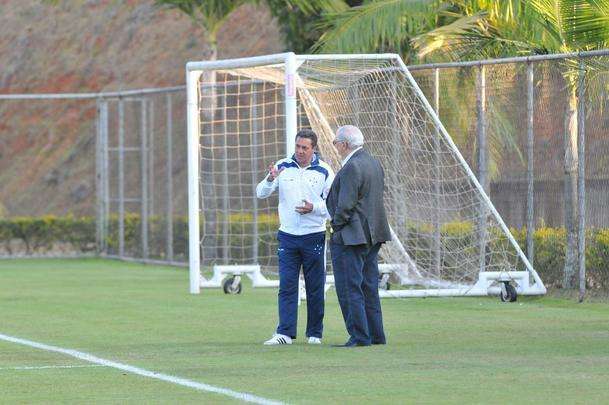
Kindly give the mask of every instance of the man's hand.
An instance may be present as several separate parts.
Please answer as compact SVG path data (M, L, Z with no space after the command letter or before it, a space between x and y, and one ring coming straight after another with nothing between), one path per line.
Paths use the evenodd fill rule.
M283 166L282 168L278 170L272 163L269 167L269 171L267 177L267 181L269 182L273 182L285 168Z
M303 205L301 206L297 206L295 209L295 211L303 215L312 212L313 208L313 204L303 199Z

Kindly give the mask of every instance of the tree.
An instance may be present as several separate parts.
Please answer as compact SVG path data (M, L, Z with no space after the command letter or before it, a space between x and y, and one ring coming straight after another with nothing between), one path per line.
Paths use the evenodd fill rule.
M335 15L329 15L326 24L327 31L322 36L318 46L319 50L348 51L352 50L367 51L383 50L387 47L401 52L407 60L460 60L510 56L584 51L606 48L609 44L609 0L453 0L449 1L431 0L384 0L380 1L367 1L363 6ZM566 219L568 247L565 268L565 287L571 286L577 257L577 229L576 222L578 201L576 191L578 159L577 139L578 129L578 80L580 67L577 62L567 61L563 67L563 75L570 93L564 128L564 166Z
M401 54L407 63L412 61L414 55L411 43L411 39L416 35L433 29L437 23L436 18L433 12L442 2L437 0L387 0L373 1L369 0L358 6L337 12L325 13L324 18L318 25L323 32L318 42L314 45L313 50L320 52L352 52L356 53L375 52L396 52Z
M285 0L266 0L272 14L277 20L287 49L296 53L305 53L309 51L319 39L323 32L319 23L323 13L336 13L344 11L349 7L360 6L363 0L351 0L339 1L318 7L312 10L306 10L287 4Z
M308 27L311 27L310 20L322 12L340 12L347 7L346 3L342 0L265 0L271 12L279 21L286 40L289 45L296 46L301 42L308 43L317 38L308 32ZM215 60L217 56L217 35L219 30L232 13L243 4L250 3L259 4L261 0L155 0L156 5L180 10L191 18L195 24L201 27L206 31L210 48L209 54L203 56L208 60Z
M609 0L531 0L527 1L454 1L457 10L451 23L421 35L413 40L420 56L440 51L454 58L477 56L492 57L514 54L565 53L606 48L609 44ZM577 227L578 201L577 185L578 177L579 154L577 141L578 135L578 105L585 100L578 100L578 86L581 66L575 61L566 61L562 67L564 78L569 90L569 102L565 112L564 143L565 222L567 231L567 248L564 272L564 287L572 288L578 257ZM584 292L580 291L580 301Z

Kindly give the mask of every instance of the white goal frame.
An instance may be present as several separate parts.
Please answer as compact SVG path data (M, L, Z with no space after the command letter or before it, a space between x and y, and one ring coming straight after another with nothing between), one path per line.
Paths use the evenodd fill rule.
M526 271L480 272L478 281L472 286L465 286L458 288L412 289L382 291L380 296L387 297L462 296L481 296L499 294L505 282L515 281L517 294L530 295L542 295L546 293L546 289L541 279L521 249L466 161L458 149L434 110L398 54L297 55L290 52L278 54L245 58L210 61L189 62L186 66L188 155L189 269L190 293L198 295L201 287L221 287L222 278L228 274L246 274L260 286L276 286L278 282L265 279L260 272L260 267L254 264L250 266L234 266L234 271L226 266L218 266L214 271L214 277L210 280L205 279L200 272L201 257L199 223L200 206L199 191L199 153L200 131L199 80L204 71L284 64L285 84L284 88L285 128L285 144L286 156L292 156L294 149L295 136L297 132L297 100L296 87L299 65L306 61L330 59L335 60L378 59L393 60L402 71L439 131L439 135L453 150L457 158L466 171L467 175L487 206L489 213L497 222L515 251L526 267ZM380 272L395 273L401 285L408 285L409 281L406 272L402 269L416 267L406 253L406 263L384 265Z

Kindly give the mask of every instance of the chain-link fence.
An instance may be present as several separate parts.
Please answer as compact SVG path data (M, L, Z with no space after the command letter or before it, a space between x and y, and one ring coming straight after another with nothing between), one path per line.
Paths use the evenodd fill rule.
M187 262L187 196L185 91L183 87L117 93L46 95L0 95L0 257L47 255L101 254L114 257L181 263ZM576 54L412 66L411 71L470 166L490 193L491 199L548 286L575 286L585 251L588 288L609 288L607 264L609 260L609 114L609 50Z
M151 260L180 264L187 260L187 220L185 109L184 86L113 93L40 95L4 95L0 97L0 153L2 157L0 167L0 257L45 256L81 256L85 254L98 254L126 259Z
M609 120L606 113L609 101L609 51L599 51L572 55L552 55L524 58L414 66L411 71L427 96L432 100L438 95L436 105L440 118L490 195L494 204L505 221L518 237L549 287L575 287L585 254L587 261L587 287L609 287L609 272L607 260L609 217L609 167L606 162L609 151Z

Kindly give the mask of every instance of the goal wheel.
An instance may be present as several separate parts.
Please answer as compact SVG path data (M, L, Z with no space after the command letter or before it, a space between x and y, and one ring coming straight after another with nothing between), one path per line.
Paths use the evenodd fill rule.
M387 274L383 274L379 276L379 279L378 288L382 290L390 290L391 286L389 281L389 277Z
M503 288L501 289L500 298L502 302L515 302L517 299L517 293L515 287L510 284L510 283L506 281L504 282L503 283Z
M240 281L235 282L235 276L228 278L224 281L223 286L223 290L225 294L240 294L242 291L242 285Z

